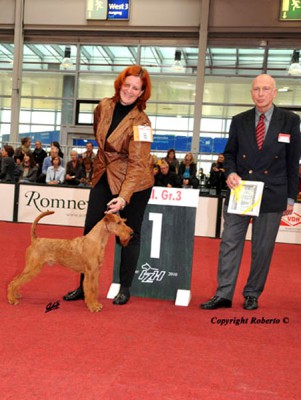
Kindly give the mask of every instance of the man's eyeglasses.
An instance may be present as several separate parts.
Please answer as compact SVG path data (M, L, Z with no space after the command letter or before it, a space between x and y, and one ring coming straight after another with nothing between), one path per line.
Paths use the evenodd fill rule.
M256 88L252 88L252 92L257 93L264 92L262 93L267 93L271 92L274 88L268 87L258 88L260 87L254 87Z

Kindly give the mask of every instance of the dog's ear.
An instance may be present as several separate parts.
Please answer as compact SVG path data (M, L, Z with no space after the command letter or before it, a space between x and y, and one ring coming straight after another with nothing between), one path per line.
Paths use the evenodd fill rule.
M115 219L113 214L106 214L104 218L104 220L106 223L113 222L114 222Z

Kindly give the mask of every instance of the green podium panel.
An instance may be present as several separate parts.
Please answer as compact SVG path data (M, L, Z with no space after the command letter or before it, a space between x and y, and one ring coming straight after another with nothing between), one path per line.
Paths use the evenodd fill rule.
M136 270L131 289L131 294L135 296L175 300L179 289L190 291L195 226L196 210L198 202L198 190L154 187L144 215L141 236L141 248ZM113 282L118 283L121 246L116 243L115 254Z

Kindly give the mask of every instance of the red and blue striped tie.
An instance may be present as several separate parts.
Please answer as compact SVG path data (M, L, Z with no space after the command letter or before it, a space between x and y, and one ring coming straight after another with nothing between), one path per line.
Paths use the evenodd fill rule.
M257 125L256 128L256 139L259 151L260 150L261 150L264 140L265 128L264 120L265 116L264 114L261 114Z

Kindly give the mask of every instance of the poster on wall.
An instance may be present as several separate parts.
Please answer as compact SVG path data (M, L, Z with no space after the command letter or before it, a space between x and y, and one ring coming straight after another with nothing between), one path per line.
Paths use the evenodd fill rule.
M4 221L11 222L13 221L14 206L15 198L15 184L9 184L1 183L0 186L0 221Z
M31 223L39 214L48 210L54 211L54 214L44 218L38 223L54 225L60 225L80 227L84 226L90 189L53 186L36 185L20 184L18 211L18 222L27 222Z
M86 0L86 19L89 20L129 20L129 0Z
M276 242L281 243L301 244L301 203L294 203L294 210L292 214L284 216L282 216L278 233L276 238ZM248 228L246 239L251 240L252 223Z

